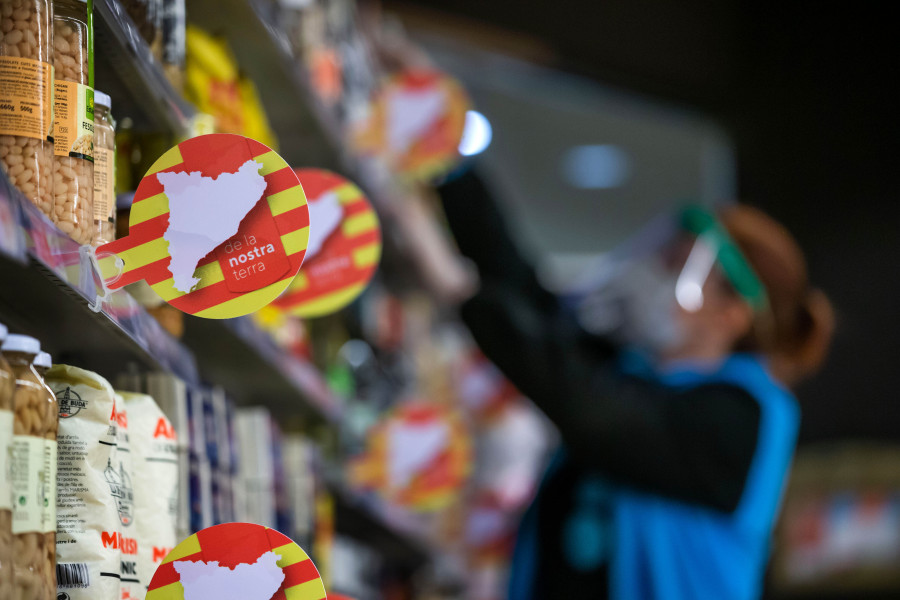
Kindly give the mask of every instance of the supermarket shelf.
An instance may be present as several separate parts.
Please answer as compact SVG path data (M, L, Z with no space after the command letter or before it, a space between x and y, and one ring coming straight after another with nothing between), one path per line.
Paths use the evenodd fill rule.
M411 572L434 560L439 551L418 533L412 523L403 521L401 515L391 515L375 497L361 494L350 488L338 478L336 468L325 471L325 484L334 497L336 511L335 520L338 533L359 539L387 555L393 557L393 566L406 569Z
M258 0L190 0L189 19L211 32L225 36L234 52L241 68L256 84L272 127L278 133L281 146L279 152L292 165L332 169L354 181L368 196L382 221L386 245L395 244L404 247L417 276L428 290L438 287L442 278L462 276L449 245L438 230L433 237L422 232L433 225L411 214L406 196L410 191L399 184L383 162L377 158L357 156L348 150L343 127L338 118L314 93L307 73L292 55L289 41L279 25L276 5Z
M279 153L294 167L312 166L335 169L341 164L339 138L336 123L329 122L292 56L286 38L266 16L266 7L254 0L191 0L188 7L189 20L211 33L224 36L235 55L242 71L253 80L257 87L270 124L279 138Z
M80 247L40 214L38 210L8 185L5 176L0 172L0 294L0 319L14 331L36 336L55 361L76 364L111 378L131 369L172 372L188 382L199 383L201 377L224 387L239 403L265 405L279 421L300 414L319 422L338 423L341 417L340 404L328 389L320 372L312 365L282 352L272 339L246 318L221 321L187 317L185 346L169 336L123 289L114 293L98 312L90 309L91 292L90 265L82 262ZM375 504L334 480L329 486L337 500L337 523L342 532L370 543L391 558L398 567L412 569L429 560L429 550L408 529L391 522Z
M267 407L276 418L306 417L319 422L338 423L341 417L340 403L327 387L321 374L313 365L292 356L278 347L269 335L257 328L248 317L221 321L186 316L184 341L195 353L204 377L222 386L242 405L257 404Z
M185 345L175 340L124 290L115 291L96 312L89 307L97 295L95 270L78 245L59 230L13 188L0 173L0 232L4 233L0 253L0 312L11 328L39 337L58 361L69 361L111 377L132 368L171 372L194 384L202 378L223 386L241 403L266 405L277 417L307 416L318 422L338 423L341 407L315 366L284 353L269 335L257 328L250 319L208 320L187 316Z
M14 330L38 336L56 360L72 362L111 377L136 365L141 370L167 370L194 384L203 379L222 386L240 403L266 406L278 420L299 414L317 423L340 424L341 407L314 366L286 354L247 318L218 321L187 317L183 344L173 339L124 291L115 292L99 313L89 308L93 287L77 247L18 194L9 192L5 177L0 173L0 209L6 205L31 238L26 248L23 235L10 240L3 222L4 210L0 210L0 316ZM189 20L215 33L225 34L244 72L255 81L271 124L281 138L280 153L293 165L329 168L347 173L364 187L382 212L389 200L374 191L383 187L382 173L373 172L343 153L339 123L316 99L303 72L292 57L285 39L257 0L189 0ZM196 111L172 88L134 24L116 0L95 0L96 86L113 97L116 117L131 116L137 129L184 135ZM364 541L389 557L391 564L411 571L434 560L440 551L417 532L417 521L384 505L375 497L350 489L336 473L326 481L336 500L336 524L339 532Z
M24 254L0 253L0 314L10 329L36 336L56 361L74 363L111 377L136 365L139 369L171 371L190 383L199 381L193 357L190 352L170 336L124 291L114 292L97 312L91 309L90 302L96 298L92 265L76 244L54 226L31 204L9 186L5 176L0 172L0 216L9 219L0 224L5 240L12 233L21 240L28 240Z
M157 61L121 2L114 0L95 0L95 84L97 88L114 98L113 111L117 118L127 116L133 119L136 130L164 131L177 136L187 134L190 122L196 111L172 86L164 74L161 64Z

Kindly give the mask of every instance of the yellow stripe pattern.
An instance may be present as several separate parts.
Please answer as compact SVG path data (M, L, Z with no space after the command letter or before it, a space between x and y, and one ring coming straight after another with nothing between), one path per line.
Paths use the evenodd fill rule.
M307 204L305 196L300 195L300 202L298 202L298 186L295 186L267 196L267 200L269 204L272 215L276 216L295 209Z
M274 150L252 158L254 161L263 165L259 172L261 176L265 176L282 169L286 166L284 161Z
M356 186L348 182L334 189L333 192L337 197L340 204L345 205L351 204L359 200L363 195L360 189Z
M169 212L168 197L163 193L146 198L136 203L133 203L129 217L129 225L133 226Z
M372 230L378 227L378 222L376 214L372 211L368 211L346 218L342 224L342 232L346 237L351 238Z
M143 244L139 246L120 252L118 256L124 261L126 270L134 270L168 257L168 243L163 237Z
M184 600L184 590L183 585L179 582L174 582L174 583L148 591L145 597L145 600Z
M218 262L214 261L195 270L194 277L200 278L200 282L193 288L192 292L194 292L217 283L224 281L224 275ZM167 302L185 295L185 294L174 288L174 279L170 278L151 286L156 293Z
M324 586L320 577L312 580L284 589L285 595L289 600L320 600L326 597ZM310 559L307 554L299 545L292 543L271 549L274 553L280 555L281 559L276 563L281 569Z
M381 245L378 241L373 243L356 249L353 254L353 260L356 268L363 268L373 266L379 262L381 253Z
M326 598L325 588L321 578L284 589L285 596L287 600L322 600Z
M299 316L310 318L329 314L349 303L366 287L367 282L356 284L303 303L291 308L291 312Z
M146 173L145 177L175 166L180 164L184 161L178 146L175 146L166 152L158 159L157 159Z
M194 314L199 317L217 319L233 318L236 314L247 314L241 309L245 306L265 306L278 297L289 283L291 278L286 278L258 290L244 294L204 310L200 311Z
M289 543L282 546L271 549L274 553L280 555L281 559L276 564L281 568L283 568L303 561L310 558L298 544Z
M309 227L305 227L281 236L281 240L287 254L290 256L304 250L308 247L309 233Z
M162 562L163 565L197 553L201 551L201 546L197 534L194 534L176 546L165 558Z

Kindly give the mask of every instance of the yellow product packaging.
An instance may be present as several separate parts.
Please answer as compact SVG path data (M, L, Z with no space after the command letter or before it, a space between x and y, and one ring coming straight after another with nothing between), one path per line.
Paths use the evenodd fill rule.
M249 78L241 77L239 84L244 129L243 135L259 141L277 151L278 147L277 138L270 126L255 85Z

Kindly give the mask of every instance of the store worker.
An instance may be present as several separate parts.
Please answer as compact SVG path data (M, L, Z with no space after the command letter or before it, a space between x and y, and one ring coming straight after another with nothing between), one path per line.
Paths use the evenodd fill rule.
M477 291L462 303L461 315L484 353L558 426L563 443L521 525L513 561L510 594L512 600L560 598L667 599L747 599L760 598L772 532L795 447L799 423L799 409L788 387L811 373L821 364L831 337L833 316L825 295L810 286L801 249L785 229L758 210L736 204L715 212L693 207L659 219L617 251L596 272L596 281L582 280L569 297L553 296L540 286L533 267L520 255L488 190L473 171L439 186L444 211L461 252L476 264L480 280Z

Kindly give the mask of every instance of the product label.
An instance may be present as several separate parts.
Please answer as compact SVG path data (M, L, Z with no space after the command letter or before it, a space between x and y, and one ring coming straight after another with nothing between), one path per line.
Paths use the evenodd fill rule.
M57 440L44 440L44 489L42 517L44 525L44 533L56 532L57 528L57 521L56 500L55 496L57 487Z
M0 134L52 140L53 106L52 68L50 64L32 59L8 56L0 56Z
M93 142L94 120L93 89L83 84L68 81L56 80L55 85L54 107L55 115L54 138L54 151L56 156L69 156L93 160Z
M112 214L115 203L114 185L115 181L113 169L115 162L115 151L104 148L94 147L94 184L93 201L94 221L113 221Z
M11 465L10 456L12 451L13 433L13 412L5 410L0 410L0 510L12 510Z
M56 520L57 584L58 598L70 600L118 600L120 596L120 555L117 536L118 516L116 500L112 495L111 489L118 486L118 468L115 477L106 470L113 468L116 433L113 392L106 381L93 373L62 365L55 365L47 375L46 381L58 398L60 419L57 446Z
M39 437L15 435L13 439L12 468L12 485L14 506L13 525L13 534L30 532L43 532L43 514L44 498L47 493L44 471L44 439Z

